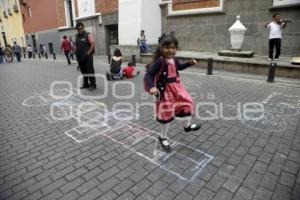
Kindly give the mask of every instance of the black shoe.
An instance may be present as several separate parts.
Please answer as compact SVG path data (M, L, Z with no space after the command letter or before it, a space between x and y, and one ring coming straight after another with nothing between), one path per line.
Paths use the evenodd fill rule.
M88 89L90 87L88 86L81 86L80 89Z
M92 91L96 89L98 87L94 86L92 86L87 89L90 91Z
M201 128L201 124L191 124L190 126L186 128L187 127L184 127L184 131L186 132L195 131L199 130ZM193 125L197 125L196 126L192 128L191 126Z
M106 76L107 80L108 81L112 80L110 75L109 72L106 72Z
M159 135L158 139L160 143L161 144L163 149L167 152L171 152L172 149L171 149L170 145L164 145L163 142L164 141L168 140L164 138L161 138Z

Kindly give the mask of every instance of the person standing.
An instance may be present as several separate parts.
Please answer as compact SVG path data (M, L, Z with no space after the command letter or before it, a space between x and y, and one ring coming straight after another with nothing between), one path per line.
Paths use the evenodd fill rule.
M16 55L17 61L18 62L22 61L21 60L21 47L15 42L14 41L13 50L14 54Z
M71 44L69 40L68 41L67 36L63 36L63 40L61 46L61 51L65 51L64 52L67 59L68 64L71 65L71 62L69 56L71 49Z
M179 63L175 56L178 48L178 40L170 35L165 37L160 43L159 46L154 53L153 60L146 73L144 80L145 88L149 88L149 94L157 96L156 107L156 115L157 121L161 123L161 133L158 140L165 151L170 152L171 148L168 138L168 133L170 122L174 120L175 117L181 117L185 119L185 122L183 128L185 132L196 131L200 129L201 125L197 123L193 123L193 117L195 110L192 98L182 85L178 71L183 70L193 65L198 64L196 60L192 59L188 62L184 64Z
M45 44L42 45L42 46L44 54L48 53L47 52L47 48Z
M32 58L32 54L33 50L31 45L29 44L27 48L28 56L29 59Z
M43 46L44 45L40 44L39 49L42 56L44 56L44 51Z
M4 63L3 62L4 51L3 50L1 44L0 45L0 64Z
M73 61L74 60L74 56L76 48L76 45L75 41L72 40L72 37L69 37L69 39L71 46L70 57Z
M77 32L78 32L76 36L76 53L75 53L81 73L83 74L83 84L81 88L79 89L88 89L91 91L96 89L96 82L94 69L93 62L93 57L95 45L95 40L92 34L84 30L84 24L79 22L76 26Z
M286 27L287 23L288 22L281 20L281 19L278 13L277 13L273 15L273 20L272 22L268 22L265 26L266 27L270 30L269 41L269 56L268 60L271 61L273 60L273 51L275 45L276 52L275 57L275 61L278 61L281 52L281 48L282 30Z
M13 51L10 45L7 45L5 48L5 52L4 50L5 55L5 59L7 63L11 63L13 60Z

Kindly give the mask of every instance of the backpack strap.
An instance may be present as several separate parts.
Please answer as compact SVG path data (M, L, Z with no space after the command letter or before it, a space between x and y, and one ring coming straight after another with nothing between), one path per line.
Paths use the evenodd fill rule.
M161 64L158 74L155 76L159 77L161 74L163 70L164 66L164 59L161 55L160 58L161 60Z

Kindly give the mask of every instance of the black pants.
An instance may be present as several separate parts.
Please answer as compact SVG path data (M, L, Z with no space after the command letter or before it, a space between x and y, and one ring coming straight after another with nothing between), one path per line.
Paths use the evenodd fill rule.
M69 65L71 65L70 59L69 56L70 51L64 51L66 57Z
M16 57L18 62L22 61L21 60L21 56L20 52L15 52Z
M275 59L278 59L280 55L281 43L281 39L279 38L273 38L275 39L270 39L269 42L269 58L272 59L273 59L273 53L274 45L276 50Z
M89 56L83 61L78 61L79 66L82 74L83 74L83 86L86 87L90 87L88 86L95 87L96 87L96 82L94 74L95 73L94 71L93 60L93 56ZM85 75L90 74L87 76Z

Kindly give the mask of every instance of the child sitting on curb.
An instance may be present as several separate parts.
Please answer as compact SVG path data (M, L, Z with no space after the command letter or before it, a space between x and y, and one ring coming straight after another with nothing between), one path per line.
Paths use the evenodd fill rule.
M140 71L137 71L135 75L134 72L134 67L130 61L128 64L128 67L127 65L124 69L123 67L122 73L123 71L123 77L128 78L132 78L139 75L140 73Z

